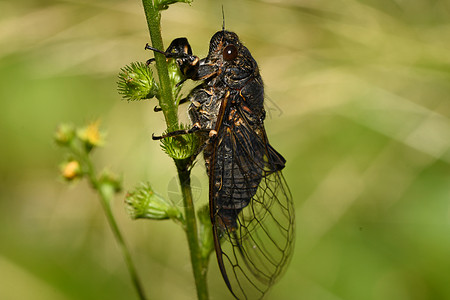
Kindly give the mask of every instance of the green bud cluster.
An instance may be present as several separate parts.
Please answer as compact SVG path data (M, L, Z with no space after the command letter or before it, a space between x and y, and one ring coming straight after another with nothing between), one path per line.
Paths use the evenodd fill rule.
M159 88L154 78L153 73L151 69L147 64L140 62L134 62L129 65L122 68L119 74L118 89L119 93L122 94L123 98L130 101L133 101L149 99L154 97L158 97L159 92Z
M71 148L73 150L90 153L94 148L102 146L104 143L104 138L105 134L99 131L100 121L97 120L90 123L83 127L77 128L71 124L63 124L59 125L54 135L54 140L59 146Z
M74 126L70 124L60 124L58 128L56 132L55 131L54 139L57 144L61 146L68 146L73 140L76 134L76 130Z
M161 146L164 151L172 158L177 160L181 160L186 159L196 154L197 154L199 145L200 143L198 135L194 134L183 134L185 135L180 135L172 137L168 137L161 140ZM180 126L180 130L186 130L188 127L182 124Z
M181 221L183 220L183 216L180 210L171 202L154 192L148 183L142 185L127 193L125 200L128 212L133 219L140 219L140 218L157 220L172 219Z
M104 144L104 134L99 130L100 122L97 120L78 128L70 124L61 124L56 131L54 137L55 142L60 146L68 149L67 157L60 165L60 173L63 179L70 181L75 181L87 177L96 188L108 189L113 193L117 193L121 191L121 179L110 172L104 171L98 174L94 174L93 166L90 155L94 149Z

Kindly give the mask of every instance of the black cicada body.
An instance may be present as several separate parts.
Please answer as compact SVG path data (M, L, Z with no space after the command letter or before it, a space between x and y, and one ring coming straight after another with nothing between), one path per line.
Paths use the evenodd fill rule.
M291 193L281 173L285 165L285 159L269 144L263 124L265 118L264 101L264 88L257 63L235 33L223 30L218 32L211 38L208 56L201 60L192 55L192 50L185 38L175 39L165 52L147 46L147 48L159 52L176 59L180 69L187 79L204 81L193 89L185 100L190 102L189 113L193 126L191 130L174 132L158 138L186 133L195 133L203 136L204 157L209 178L209 203L216 255L221 273L228 288L237 299L261 299L286 268L293 250L294 238L294 212Z

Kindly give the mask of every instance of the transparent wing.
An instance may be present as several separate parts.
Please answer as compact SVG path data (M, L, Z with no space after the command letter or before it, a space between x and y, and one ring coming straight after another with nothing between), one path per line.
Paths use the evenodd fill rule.
M214 147L215 151L210 168L210 194L211 218L213 222L215 247L220 270L229 289L237 299L261 299L268 290L284 271L291 257L294 241L294 210L290 191L281 173L285 160L268 144L262 123L259 127L249 121L244 111L231 107L226 114L227 125L220 128Z

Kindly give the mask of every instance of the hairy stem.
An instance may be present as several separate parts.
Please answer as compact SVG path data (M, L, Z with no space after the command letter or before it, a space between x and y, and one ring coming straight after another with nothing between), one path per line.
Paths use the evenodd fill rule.
M198 234L198 229L190 182L190 177L189 164L187 160L175 160L185 208L185 218L186 222L185 227L190 253L197 294L199 300L208 300L208 295L206 277L206 264L202 258ZM159 104L164 114L168 132L174 131L178 129L177 105L173 96L171 83L169 79L168 69L166 59L161 53L155 53L156 68L158 73L160 84L160 93ZM164 48L161 33L161 16L160 12L155 6L152 0L143 0L143 4L153 47L164 51Z
M142 287L129 251L126 245L123 237L116 222L111 209L110 203L115 193L114 187L109 184L101 183L97 185L97 189L100 195L102 205L109 224L111 229L118 244L121 250L129 272L131 277L132 282L138 294L140 300L146 300L143 287Z
M159 103L164 115L168 130L170 132L178 129L177 107L174 99L173 99L171 83L169 77L168 68L165 56L162 54L155 52L156 67L160 83L160 96ZM150 33L151 41L153 47L164 51L164 47L161 34L161 23L160 25L161 16L160 12L153 4L152 0L143 0L143 4Z
M186 233L189 245L192 266L196 285L198 300L208 300L208 294L206 277L207 273L207 266L202 257L198 235L198 229L190 182L190 171L187 164L182 161L176 161L183 199L185 210L186 228Z
M112 176L109 176L105 173L99 176L96 171L89 155L91 151L96 145L88 142L86 138L75 135L75 129L66 129L64 133L64 130L59 132L60 137L62 135L63 146L67 146L71 154L75 157L81 168L80 174L78 174L79 178L85 176L92 188L98 193L102 207L114 236L119 246L123 256L134 286L138 294L139 300L146 300L143 288L134 265L129 251L113 214L111 207L111 203L115 195L121 188L121 183ZM101 135L98 131L97 124L91 128L93 135Z

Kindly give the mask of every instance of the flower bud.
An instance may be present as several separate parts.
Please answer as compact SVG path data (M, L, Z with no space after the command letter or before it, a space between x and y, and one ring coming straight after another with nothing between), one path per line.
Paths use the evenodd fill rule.
M173 137L168 137L161 140L161 147L171 158L175 159L180 160L188 158L197 153L198 148L200 143L198 135L194 134L186 134ZM187 128L185 125L181 125L179 129L184 130Z
M181 211L170 202L154 192L148 183L147 184L143 184L127 194L125 200L129 214L134 219L144 218L148 219L159 220L170 219L182 220L183 218Z
M99 179L99 183L103 185L107 185L110 186L114 193L118 193L122 191L122 178L121 178L115 174L109 171L103 171L100 176Z
M122 68L119 74L118 89L119 93L122 94L123 98L130 101L149 99L154 97L158 95L159 89L152 72L148 65L140 62L136 62Z
M67 124L60 124L57 129L54 136L54 140L60 145L62 146L66 146L70 144L72 142L75 135L75 129L73 125Z
M61 174L63 178L69 181L71 181L75 179L78 179L82 177L83 173L81 169L80 164L78 161L74 160L70 160L62 164L60 168L61 168Z

